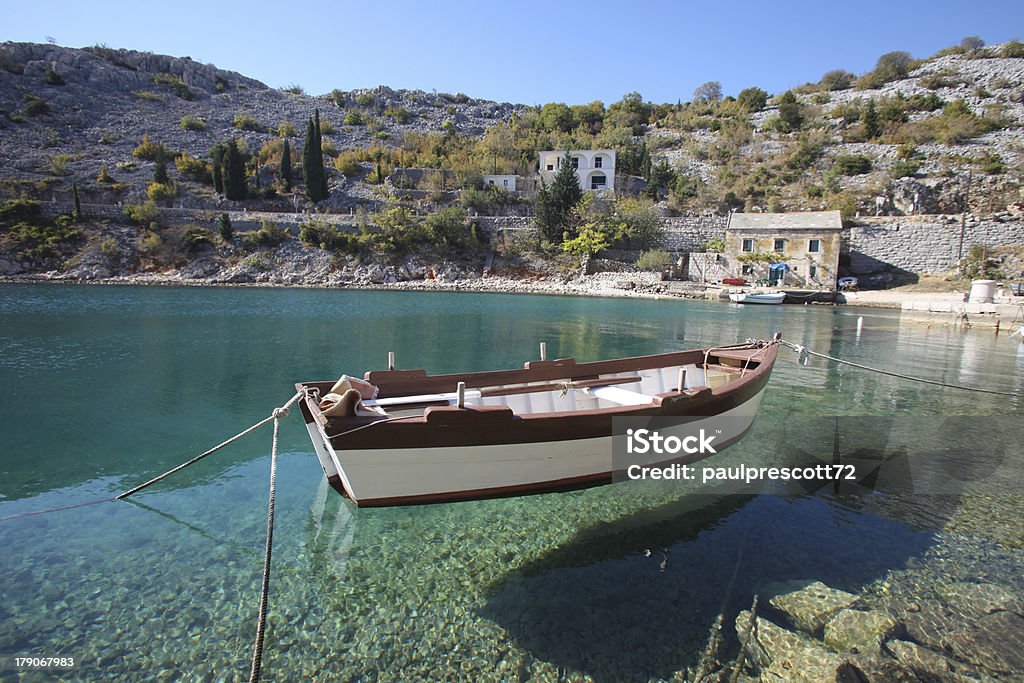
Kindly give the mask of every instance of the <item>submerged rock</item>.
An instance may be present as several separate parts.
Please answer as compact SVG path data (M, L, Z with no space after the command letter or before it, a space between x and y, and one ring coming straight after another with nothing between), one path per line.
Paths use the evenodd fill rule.
M799 629L811 635L819 635L826 624L838 612L855 604L860 599L856 595L831 588L818 581L809 584L805 581L771 584L765 588L765 594L774 596L768 600L771 606L786 616L791 623Z
M968 677L960 670L966 668L941 654L911 642L900 640L893 640L886 643L885 647L894 658L903 665L910 668L920 675L943 683L958 683L963 681L976 680Z
M887 613L880 611L862 611L851 609L843 609L824 628L824 643L834 651L876 655L880 653L882 642L894 632L898 622Z
M950 606L973 616L980 616L1001 611L1013 612L1019 615L1024 615L1024 600L1004 587L990 583L980 583L958 582L953 584L937 586L936 590L945 602Z
M756 617L754 627L750 629L751 612L745 609L736 619L736 631L741 638L750 630L751 638L748 644L748 654L761 673L760 681L791 681L795 683L835 683L845 661L844 657L828 651L817 642L807 637L787 630L761 617Z

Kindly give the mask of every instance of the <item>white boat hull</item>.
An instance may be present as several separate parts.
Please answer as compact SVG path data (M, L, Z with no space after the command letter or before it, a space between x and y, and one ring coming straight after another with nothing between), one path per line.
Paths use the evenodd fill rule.
M786 294L782 292L775 292L771 293L734 293L729 295L731 301L736 303L753 304L766 304L771 305L782 304L785 299Z
M613 471L613 436L558 441L431 448L405 448L352 450L336 449L316 422L307 425L328 480L360 506L375 506L503 496L542 491L567 490L593 484L596 479L610 479ZM677 428L682 436L700 429L717 434L717 443L725 446L737 440L750 428L764 392L764 388L745 402L725 412L688 423ZM672 435L672 430L667 428L665 435Z

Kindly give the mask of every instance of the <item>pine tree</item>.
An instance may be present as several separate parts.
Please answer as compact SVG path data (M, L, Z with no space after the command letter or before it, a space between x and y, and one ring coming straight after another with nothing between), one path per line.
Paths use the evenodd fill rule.
M573 233L574 211L584 195L571 162L571 153L567 152L561 163L549 189L543 182L536 201L536 222L544 238L553 243L562 243L565 233Z
M322 160L322 154L318 137L317 126L312 118L308 122L306 139L303 151L302 163L304 179L306 186L306 195L311 201L316 202L325 198L324 187L325 187L324 170Z
M282 155L279 172L280 178L285 187L286 191L290 191L292 187L292 175L291 158L290 145L289 141L285 138L283 145Z
M870 100L862 113L860 118L863 125L863 129L867 139L872 140L880 136L882 132L879 116L875 107L874 100Z
M73 217L76 221L81 219L82 215L77 182L73 180L72 187L73 211Z
M246 198L247 192L244 160L235 140L231 138L226 145L223 157L223 178L224 194L228 200L241 200Z

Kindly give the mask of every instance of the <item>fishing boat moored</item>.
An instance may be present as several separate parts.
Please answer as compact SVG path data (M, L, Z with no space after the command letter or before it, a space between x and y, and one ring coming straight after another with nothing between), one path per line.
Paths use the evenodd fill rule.
M763 292L759 293L747 292L742 292L738 293L731 293L729 296L731 302L745 304L768 304L773 305L778 304L782 304L786 297L785 292Z
M688 429L717 433L716 452L740 439L752 424L777 355L779 334L771 342L755 341L710 348L583 363L570 358L544 360L526 362L522 369L429 376L424 370L367 371L362 381L343 376L338 382L308 382L295 385L306 395L299 405L318 457L331 486L361 507L444 502L570 490L611 483L618 472L612 458L613 418L684 417ZM677 460L686 462L705 457L700 453Z

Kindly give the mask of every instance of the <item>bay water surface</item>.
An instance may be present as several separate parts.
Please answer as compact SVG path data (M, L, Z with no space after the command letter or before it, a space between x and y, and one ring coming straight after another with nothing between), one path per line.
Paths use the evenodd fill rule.
M296 410L282 423L269 629L263 661L263 680L407 681L412 680L666 680L697 665L716 615L731 621L769 581L812 580L861 595L866 605L899 611L901 600L943 599L945 587L984 583L1024 596L1024 453L1008 448L992 471L942 495L842 494L828 491L715 496L682 494L674 482L633 482L579 492L420 507L359 510L329 489ZM774 333L823 353L949 383L1024 393L1024 347L992 333L900 322L898 311L816 306L740 306L699 302L484 294L284 289L1 285L0 290L0 517L106 498L161 473L260 420L294 393L294 381L328 379L385 367L389 350L399 366L436 373L520 367L547 341L548 355L586 361L731 343ZM2 680L244 680L248 676L262 567L271 431L269 426L128 500L0 521L0 654L75 657L76 668L60 672L0 672ZM861 416L918 421L977 417L977 430L1009 429L1019 444L1021 399L916 384L818 360L802 366L794 353L782 349L754 430L721 461L732 465L760 450L802 445L801 433L767 434L768 426L808 417ZM980 670L1009 681L1023 675L985 652Z

